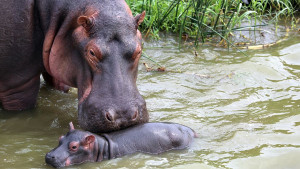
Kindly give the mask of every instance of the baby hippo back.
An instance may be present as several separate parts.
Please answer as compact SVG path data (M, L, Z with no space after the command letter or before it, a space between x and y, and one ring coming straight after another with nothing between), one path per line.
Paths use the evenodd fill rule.
M110 145L109 148L110 154L110 158L116 158L127 154L131 154L137 152L147 153L154 154L159 154L170 150L187 148L191 143L194 137L196 137L196 133L190 128L182 125L171 123L145 123L132 128L126 129L127 131L114 132L109 134L105 134L103 135L108 141Z

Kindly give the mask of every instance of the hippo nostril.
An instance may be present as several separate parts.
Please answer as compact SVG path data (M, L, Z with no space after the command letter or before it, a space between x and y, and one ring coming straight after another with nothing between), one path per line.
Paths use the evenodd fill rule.
M132 120L136 120L138 117L138 111L137 109L134 113L133 117L132 115Z
M110 112L106 112L106 115L105 116L108 121L113 122L114 121L113 117Z
M51 154L47 153L49 154L46 154L46 159L53 160L55 159L55 156Z

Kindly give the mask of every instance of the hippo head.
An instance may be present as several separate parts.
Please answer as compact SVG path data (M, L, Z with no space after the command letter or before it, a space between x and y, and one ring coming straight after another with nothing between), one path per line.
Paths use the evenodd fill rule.
M97 144L96 141L95 136L88 132L81 131L79 130L75 130L73 125L71 121L70 126L70 131L65 135L60 137L59 140L59 145L51 151L50 152L46 154L45 159L46 163L56 168L58 168L72 165L76 164L80 164L86 162L93 162L97 160L98 150Z
M105 5L97 1L92 4L87 5L82 12L74 14L69 18L67 17L64 22L58 19L62 24L59 29L53 26L54 31L46 33L46 41L44 44L44 52L49 50L45 47L50 46L50 53L44 53L44 64L47 72L59 81L67 85L78 88L78 98L79 102L78 115L80 127L86 130L97 133L117 130L148 121L148 114L145 101L140 94L137 88L136 84L138 68L138 63L141 56L142 48L142 37L138 27L144 18L145 12L133 17L131 12L125 1L121 0L116 1L107 1Z

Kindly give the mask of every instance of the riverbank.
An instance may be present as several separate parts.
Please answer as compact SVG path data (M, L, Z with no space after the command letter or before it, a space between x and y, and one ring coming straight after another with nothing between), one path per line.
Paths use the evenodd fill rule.
M228 0L162 0L126 0L126 1L135 15L145 10L147 14L143 23L140 28L147 39L149 37L159 39L159 32L170 32L175 33L185 41L189 39L193 41L194 45L207 42L214 38L219 42L224 41L225 46L232 46L237 42L233 42L231 37L237 32L245 31L246 29L249 31L256 31L260 29L254 29L270 25L275 25L276 30L278 23L285 22L289 30L298 29L297 25L300 21L299 17L300 0L258 0L251 0L249 4L242 3L244 1ZM251 23L246 26L244 23Z

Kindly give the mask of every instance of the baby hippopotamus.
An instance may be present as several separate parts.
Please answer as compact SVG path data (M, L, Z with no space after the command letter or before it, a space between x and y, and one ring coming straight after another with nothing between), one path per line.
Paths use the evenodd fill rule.
M87 162L99 162L103 160L116 158L119 157L137 152L152 154L159 154L170 150L187 148L192 142L193 138L197 137L196 133L190 128L179 124L171 123L148 123L137 125L127 129L114 132L107 134L98 135L85 131L75 130L71 121L70 124L70 130L66 135L59 138L59 146L47 153L45 158L47 163L57 168Z

